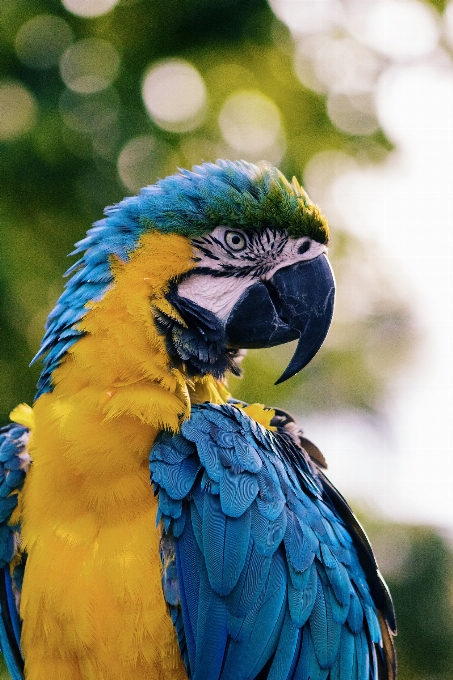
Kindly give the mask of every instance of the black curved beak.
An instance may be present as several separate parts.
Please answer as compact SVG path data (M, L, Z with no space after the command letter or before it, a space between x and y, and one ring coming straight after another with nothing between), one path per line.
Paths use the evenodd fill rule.
M296 350L288 366L275 384L279 384L293 376L308 364L320 348L328 332L333 315L335 288L334 276L327 257L323 254L311 260L304 261L279 269L269 281L260 282L248 288L232 309L226 323L227 344L231 347L240 348L262 348L275 346L299 338Z

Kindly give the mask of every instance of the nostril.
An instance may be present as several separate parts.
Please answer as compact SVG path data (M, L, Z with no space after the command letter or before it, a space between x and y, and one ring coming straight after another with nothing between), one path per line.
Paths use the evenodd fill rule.
M307 252L310 248L310 241L305 241L299 246L298 251L299 254L303 254Z

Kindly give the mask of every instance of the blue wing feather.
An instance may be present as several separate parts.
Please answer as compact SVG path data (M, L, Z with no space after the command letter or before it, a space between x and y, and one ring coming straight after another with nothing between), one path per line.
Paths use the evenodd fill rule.
M356 656L357 664L357 674L359 679L371 677L370 676L369 644L367 639L365 630L362 628L359 633L355 635Z
M224 514L218 496L207 494L204 502L203 525L203 552L211 586L219 595L228 595L236 584L243 569L247 553L250 535L250 511L248 510L239 518L230 517Z
M338 601L336 596L333 590L329 587L328 594L330 598L330 602L332 609L332 614L336 622L340 624L344 624L348 617L350 605L350 594L346 605L342 604Z
M13 584L9 568L4 568L5 587L10 615L16 643L18 648L20 649L21 623L13 588Z
M240 517L250 506L257 495L259 488L256 476L245 471L241 474L235 474L232 468L225 468L222 472L220 483L220 498L223 512L230 517Z
M250 539L247 557L239 579L228 600L228 609L234 617L244 617L253 607L261 593L268 578L271 561L271 556L260 554L256 549L252 540Z
M20 594L24 556L16 560L16 564L12 573L10 563L17 551L18 539L21 527L8 524L12 514L18 503L18 492L22 489L30 459L26 450L29 434L28 428L16 424L12 424L0 429L0 648L10 673L13 680L22 680L24 666L20 648L21 622L19 616L18 605Z
M339 659L339 680L355 680L357 677L357 665L354 663L356 654L354 643L354 636L347 626L342 627L341 648L341 653Z
M285 610L286 571L283 557L280 552L276 552L272 558L272 562L266 586L263 590L257 602L244 619L241 631L241 640L231 640L221 678L228 680L232 678L254 678L256 674L265 664L273 653L281 631Z
M259 511L258 498L257 502L252 505L251 510L252 521L251 532L257 551L264 555L272 555L280 544L286 530L287 522L287 516L283 509L277 517L273 520L269 519Z
M351 597L347 620L349 627L353 633L358 633L361 629L363 625L363 609L358 596L354 587L351 592Z
M202 554L198 546L192 530L191 522L187 520L185 529L178 541L178 550L175 550L176 556L176 563L178 576L181 608L184 627L185 641L187 648L189 677L193 677L190 672L195 667L199 593L199 565L202 561Z
M329 673L329 668L322 668L317 657L312 639L311 632L309 627L304 627L302 634L302 643L299 662L295 671L293 680L326 680Z
M192 678L196 680L203 680L219 677L223 663L228 638L227 621L227 609L225 599L221 597L213 590L208 574L201 561L200 566L200 578L199 601L196 643L196 659L195 668Z
M288 508L286 512L287 518L287 527L284 538L286 552L289 562L296 572L304 572L313 562L318 545L317 539L311 541L311 534L307 525L302 525L297 517Z
M340 642L341 626L334 620L330 603L330 599L327 595L327 588L322 579L318 577L317 586L317 592L314 606L309 618L311 634L315 652L320 664L323 668L332 666L337 655Z
M311 614L316 600L318 584L318 579L316 567L312 565L302 575L305 580L305 584L302 580L294 587L292 579L288 584L288 605L291 618L298 627L303 626L306 622Z
M291 618L287 610L278 645L268 675L267 680L287 680L293 676L294 668L299 653L301 634L301 628L295 625Z
M174 582L175 570L169 567L164 587L183 656L186 649L188 678L200 680L262 680L373 680L377 678L375 649L385 648L374 596L386 607L382 619L393 622L390 604L366 539L345 501L311 462L303 450L290 444L287 438L266 430L234 405L199 404L192 407L192 417L182 425L180 434L162 433L156 440L149 459L152 478L159 495L159 513L163 518L166 535L174 542L179 595ZM387 678L393 679L392 669L387 668Z

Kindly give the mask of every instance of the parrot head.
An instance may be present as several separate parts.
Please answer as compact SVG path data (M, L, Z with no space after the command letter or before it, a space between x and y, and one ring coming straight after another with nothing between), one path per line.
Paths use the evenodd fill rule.
M326 256L328 229L325 219L295 179L290 183L278 169L266 162L254 163L220 160L178 172L143 189L138 196L129 197L106 210L104 219L96 223L73 253L84 253L66 274L72 274L65 290L48 319L44 339L36 358L44 356L44 367L38 386L38 396L53 389L53 373L72 346L87 332L83 321L88 309L100 303L112 287L119 285L115 272L115 261L127 265L139 251L143 251L154 233L158 239L168 236L168 269L163 290L150 296L149 303L157 331L164 337L171 364L184 370L188 377L211 375L220 380L228 370L238 375L241 349L264 348L298 340L297 348L289 365L277 382L282 382L297 373L314 357L324 340L332 318L335 288L333 275ZM186 267L175 273L170 270L176 234L183 251L192 252ZM150 267L165 268L165 262L157 261L150 251ZM166 298L166 305L154 303L163 294Z
M219 214L218 224L207 233L191 236L194 267L172 283L168 298L186 323L187 329L168 319L160 319L160 328L167 338L167 345L171 355L182 360L192 373L211 373L220 378L227 369L238 374L237 359L242 349L271 347L298 339L298 344L293 357L277 384L293 376L310 362L321 346L327 334L333 314L335 287L333 274L326 255L328 235L325 220L294 178L291 185L279 171L264 163L254 166L242 162L228 165L230 172L225 191L234 207L242 205L243 214L252 200L270 203L269 214L231 219L231 213ZM195 173L214 167L207 164L195 169ZM219 194L219 184L213 181L212 193ZM250 186L244 184L245 170Z

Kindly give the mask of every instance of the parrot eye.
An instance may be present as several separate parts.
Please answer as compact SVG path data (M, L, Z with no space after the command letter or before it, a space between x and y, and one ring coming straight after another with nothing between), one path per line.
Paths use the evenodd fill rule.
M227 231L225 234L225 242L227 246L231 249L235 251L239 251L243 250L246 246L246 242L245 238L241 233L234 231Z

